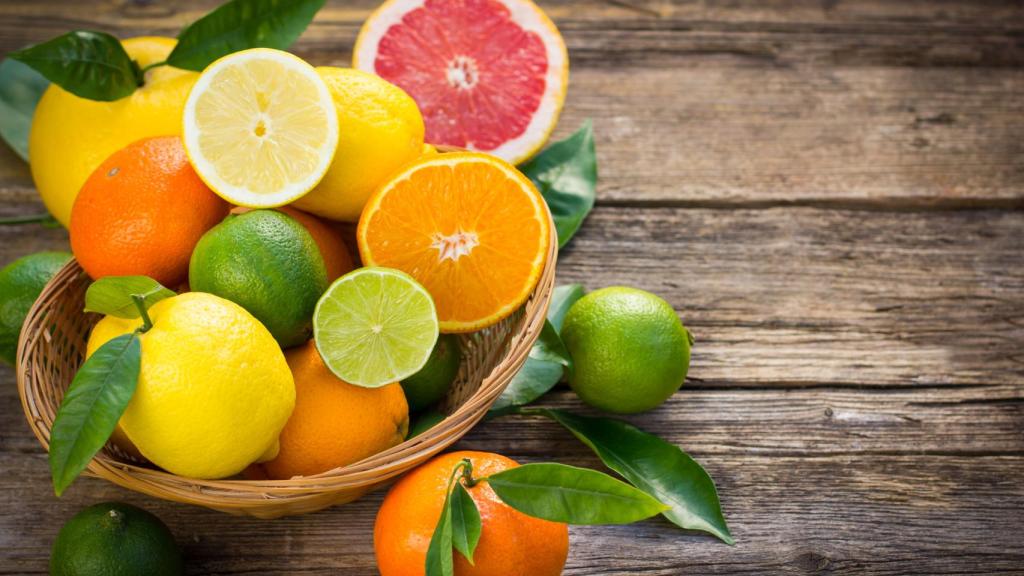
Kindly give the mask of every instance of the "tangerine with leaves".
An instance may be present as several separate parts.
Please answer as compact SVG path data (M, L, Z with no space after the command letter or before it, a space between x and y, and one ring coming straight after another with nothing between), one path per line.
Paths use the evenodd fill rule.
M472 463L473 478L481 478L518 466L514 460L494 453L462 451L445 454L437 457L404 476L387 494L378 512L374 530L374 546L379 570L383 576L424 576L427 550L441 513L452 472L460 461L467 457ZM482 481L466 487L480 514L482 529L472 565L459 553L454 553L454 572L456 576L557 576L561 573L567 558L569 541L567 525L529 516L510 507L502 502L487 483Z
M368 266L390 267L406 272L426 288L436 303L440 330L447 333L472 332L497 323L519 308L537 285L546 263L553 234L546 202L528 178L506 162L488 154L463 152L423 156L397 173L370 198L362 214L356 234L362 261Z
M176 286L187 278L191 253L202 235L228 215L229 205L213 193L198 177L188 161L179 136L165 136L139 140L112 154L90 176L78 194L71 215L70 236L72 250L77 260L92 278L135 275L148 276L165 285Z

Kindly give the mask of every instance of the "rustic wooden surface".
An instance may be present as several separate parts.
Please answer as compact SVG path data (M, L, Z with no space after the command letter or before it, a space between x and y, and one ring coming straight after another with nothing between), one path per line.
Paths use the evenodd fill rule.
M542 3L563 30L575 67L558 137L594 117L601 175L598 208L560 259L560 280L595 287L624 283L655 291L671 301L697 338L690 383L664 407L631 420L689 450L715 476L737 545L730 548L709 537L683 533L660 519L631 526L573 528L567 574L1024 574L1024 165L1024 4L1015 1L739 0L718 3L675 0L556 0ZM158 513L179 537L193 574L374 574L371 527L381 494L310 516L269 521L242 519L141 497L95 480L81 481L60 500L50 490L45 456L23 420L11 369L1 368L0 384L0 574L43 574L55 531L80 507L105 499L128 500ZM0 54L73 28L96 28L124 35L172 32L213 6L217 1L5 1L0 4ZM579 465L598 465L572 438L546 421L508 418L482 424L458 446L495 451L526 461L553 460ZM295 49L316 64L345 64L358 27L377 0L330 1ZM26 167L4 148L0 152L0 216L40 212ZM63 230L0 226L0 265L34 250L67 246ZM553 406L580 408L572 394L560 389L544 400Z

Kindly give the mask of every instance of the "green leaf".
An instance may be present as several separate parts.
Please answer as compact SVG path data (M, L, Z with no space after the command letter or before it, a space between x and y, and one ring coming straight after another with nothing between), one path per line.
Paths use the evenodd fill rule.
M521 166L520 170L533 181L545 199L552 213L558 236L559 248L565 246L578 229L594 205L596 193L597 167L591 122L587 120L579 130L567 139L554 143L534 158Z
M176 293L166 288L154 280L146 276L108 276L95 281L88 287L85 297L85 311L99 313L127 319L139 318L140 313L132 298L133 294L144 297L144 304L147 309L159 301L176 295Z
M560 334L565 317L572 305L585 295L585 290L581 284L570 284L568 285L561 285L554 288L547 316L547 318L554 327L556 331Z
M435 410L427 410L417 415L410 427L406 439L410 439L419 435L438 424L445 419L445 415Z
M43 93L50 84L43 76L24 63L11 59L5 59L0 65L0 136L23 160L28 161L28 136L34 110Z
M428 547L426 557L426 576L454 576L453 553L452 514L450 500L450 494L445 498L442 508L442 512Z
M634 485L671 507L662 514L679 527L710 533L730 545L734 542L722 513L715 485L708 473L695 461L676 446L620 420L579 416L564 411L547 409L532 409L528 412L544 415L560 423L597 454L606 465Z
M55 492L59 496L85 468L110 437L136 389L141 363L141 344L136 332L119 336L107 342L88 358L76 374L57 412L51 432L49 455L49 461Z
M545 320L545 323L539 336L530 351L530 357L536 359L559 364L566 367L571 366L571 358L557 331L549 320Z
M73 31L48 41L10 53L9 57L22 62L35 69L52 82L80 97L100 101L114 101L132 94L141 83L142 76L138 66L128 55L118 39L109 34L91 31Z
M178 68L200 71L219 58L237 51L258 47L286 49L300 36L323 5L326 0L230 0L184 29L178 36L178 43L167 59L167 63Z
M553 463L539 463L519 466L489 476L487 480L495 492L504 503L526 514L548 520L580 525L601 524L625 524L635 522L657 514L669 508L646 493L603 473L594 470Z
M480 515L477 506L468 492L460 482L456 482L455 486L450 496L450 502L452 533L452 545L473 565L473 555L480 538L482 528Z

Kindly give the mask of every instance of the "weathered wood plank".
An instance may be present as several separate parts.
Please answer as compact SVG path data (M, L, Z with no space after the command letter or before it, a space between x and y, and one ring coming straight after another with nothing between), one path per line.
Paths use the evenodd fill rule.
M672 2L604 3L595 1L546 4L564 30L574 63L569 101L557 137L567 134L586 118L595 118L602 176L600 199L611 202L672 202L694 204L738 204L791 203L887 206L1021 206L1024 202L1024 102L1014 96L1024 91L1024 15L1016 3L889 3L875 2L801 3L792 8L743 2L726 8ZM0 53L75 27L94 27L123 34L172 33L216 2L183 5L116 3L95 6L63 1L45 5L0 4ZM295 49L316 64L346 65L358 26L377 2L364 0L356 4L326 8ZM27 173L0 166L0 190L31 188Z
M708 537L685 534L660 519L623 527L573 527L566 575L721 573L736 574L968 574L1019 573L1024 557L1018 536L1024 528L1024 489L1018 479L1024 471L1024 457L921 457L905 456L770 457L749 455L703 457L696 454L717 480L727 515L738 544L730 548ZM44 456L0 453L0 464L5 470L0 486L9 505L0 508L0 543L5 557L0 574L45 574L49 547L61 523L83 506L110 498L142 505L167 521L185 550L190 574L349 574L355 576L375 574L372 544L372 525L382 494L373 494L353 504L311 515L267 521L239 518L145 498L90 478L79 482L60 500L50 492ZM596 467L596 462L581 452L558 454L548 452L543 459ZM487 447L524 461L536 460L518 453L514 436Z

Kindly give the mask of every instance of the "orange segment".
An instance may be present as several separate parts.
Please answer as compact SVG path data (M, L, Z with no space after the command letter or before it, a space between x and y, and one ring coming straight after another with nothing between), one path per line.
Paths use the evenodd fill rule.
M466 152L422 157L396 175L372 196L365 207L357 231L360 254L366 265L396 268L409 274L424 286L435 300L441 332L468 332L487 327L508 316L524 302L537 284L546 262L552 237L549 213L543 198L529 180L507 162L486 154Z

